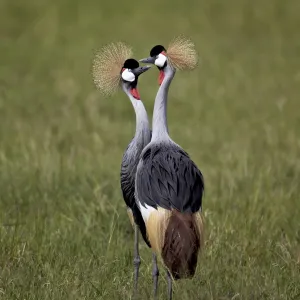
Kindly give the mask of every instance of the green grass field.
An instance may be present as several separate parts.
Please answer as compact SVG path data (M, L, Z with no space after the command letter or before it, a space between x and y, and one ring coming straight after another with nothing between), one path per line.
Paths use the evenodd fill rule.
M168 116L171 137L188 152L205 175L206 190L203 204L206 232L206 246L193 280L175 282L174 299L287 299L300 299L300 76L299 1L295 0L161 1L115 1L37 0L17 1L0 0L0 300L130 299L133 280L133 235L119 187L119 173L122 154L134 133L135 117L130 102L122 92L110 99L103 99L93 84L90 70L94 51L107 42L122 40L134 46L136 59L148 56L151 47L158 43L166 44L177 34L188 34L196 44L201 60L200 68L190 73L178 72L170 89ZM140 299L152 299L151 251L141 242ZM154 68L139 78L139 90L151 117L157 87L158 71ZM161 266L159 291L161 299L166 299L166 279Z

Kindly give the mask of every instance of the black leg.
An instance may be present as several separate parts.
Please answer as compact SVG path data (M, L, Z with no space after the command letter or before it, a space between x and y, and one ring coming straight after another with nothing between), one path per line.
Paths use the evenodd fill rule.
M169 271L167 269L167 274L168 290L168 300L172 300L172 279Z
M152 255L153 265L153 269L152 271L153 281L154 295L154 299L156 300L157 298L158 284L159 270L157 264L157 257L155 253L153 253Z
M134 228L135 232L134 249L134 290L133 299L137 299L137 290L139 273L139 269L141 262L140 256L139 253L139 229L137 225L135 224Z

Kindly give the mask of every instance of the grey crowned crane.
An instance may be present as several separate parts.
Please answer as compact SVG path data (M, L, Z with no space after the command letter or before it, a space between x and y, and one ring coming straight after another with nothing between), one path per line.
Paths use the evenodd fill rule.
M139 94L137 87L139 75L148 70L150 66L139 67L139 62L134 59L130 58L132 54L131 49L122 42L109 44L97 53L94 60L93 71L94 82L99 89L106 95L110 95L116 91L121 87L130 100L134 108L136 116L136 129L135 134L124 153L121 165L121 188L124 200L126 204L129 217L135 232L134 247L134 296L136 295L140 262L139 249L138 245L139 241L139 231L140 231L146 244L151 247L147 237L145 224L138 206L136 202L134 193L135 189L135 175L139 157L144 147L150 142L151 136L147 113Z
M155 64L159 70L159 88L155 100L152 127L152 137L150 142L142 151L136 174L136 198L145 223L148 236L151 246L155 253L153 257L154 295L157 296L158 273L156 254L160 255L167 270L168 288L168 297L172 300L172 279L190 278L194 276L196 269L199 251L203 244L203 225L201 213L202 209L202 198L204 191L204 180L201 172L185 151L169 137L167 122L167 110L168 90L177 69L181 70L194 69L197 64L197 55L192 42L186 38L179 37L172 42L167 50L160 44L151 49L149 58L140 60L140 62Z

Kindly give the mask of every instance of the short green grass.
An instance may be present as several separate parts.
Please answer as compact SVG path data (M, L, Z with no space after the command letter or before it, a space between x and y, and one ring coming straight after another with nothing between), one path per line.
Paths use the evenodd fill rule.
M37 0L17 1L1 0L0 5L0 247L0 299L44 300L89 299L131 299L133 266L132 262L133 236L119 187L119 171L122 154L134 132L134 114L130 103L122 92L110 99L103 99L93 85L90 72L93 52L107 42L121 40L133 45L137 59L147 56L151 47L158 43L167 44L172 37L181 33L189 35L196 43L201 59L200 67L191 73L178 72L170 89L168 114L171 137L188 152L204 174L206 189L203 205L206 233L206 246L193 280L175 282L174 299L300 299L300 76L299 1L265 0L134 1L72 0ZM152 295L151 254L148 248L141 242L140 299L150 299ZM158 73L154 68L141 77L139 82L140 92L151 117ZM166 278L161 271L159 290L160 299L166 299Z

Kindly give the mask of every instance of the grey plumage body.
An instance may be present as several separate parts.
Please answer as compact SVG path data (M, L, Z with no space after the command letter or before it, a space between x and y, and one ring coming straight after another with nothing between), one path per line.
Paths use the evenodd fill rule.
M123 89L131 101L136 115L136 129L135 134L133 138L127 147L125 151L122 159L120 177L120 181L123 197L128 209L132 212L135 224L138 225L142 233L144 239L148 246L150 245L147 239L145 229L145 225L139 209L137 205L137 201L135 199L135 181L136 171L140 155L145 146L150 142L152 134L149 125L148 116L145 108L141 100L136 100L131 94L128 90L128 85L123 83Z
M151 143L142 154L141 159L141 164L136 181L140 205L147 205L156 209L159 207L169 210L174 209L184 213L195 213L201 209L202 201L202 197L204 186L202 174L186 152L177 145L173 143L166 143L160 142L158 143Z
M136 173L136 187L135 192L140 208L146 204L154 208L161 207L168 210L175 208L181 212L189 212L194 213L201 209L204 189L204 183L202 173L184 150L170 138L167 123L167 103L169 86L175 75L175 69L168 65L165 68L165 78L157 93L155 101L152 126L152 135L150 143L143 149Z
M138 206L135 200L135 193L134 195L135 187L135 179L136 171L140 155L145 146L148 144L151 138L151 131L149 128L145 128L141 134L134 137L126 149L124 153L121 165L121 188L124 200L127 206L127 209L131 210L135 224L139 227L140 231L145 242L150 248L151 246L147 237L145 224Z

